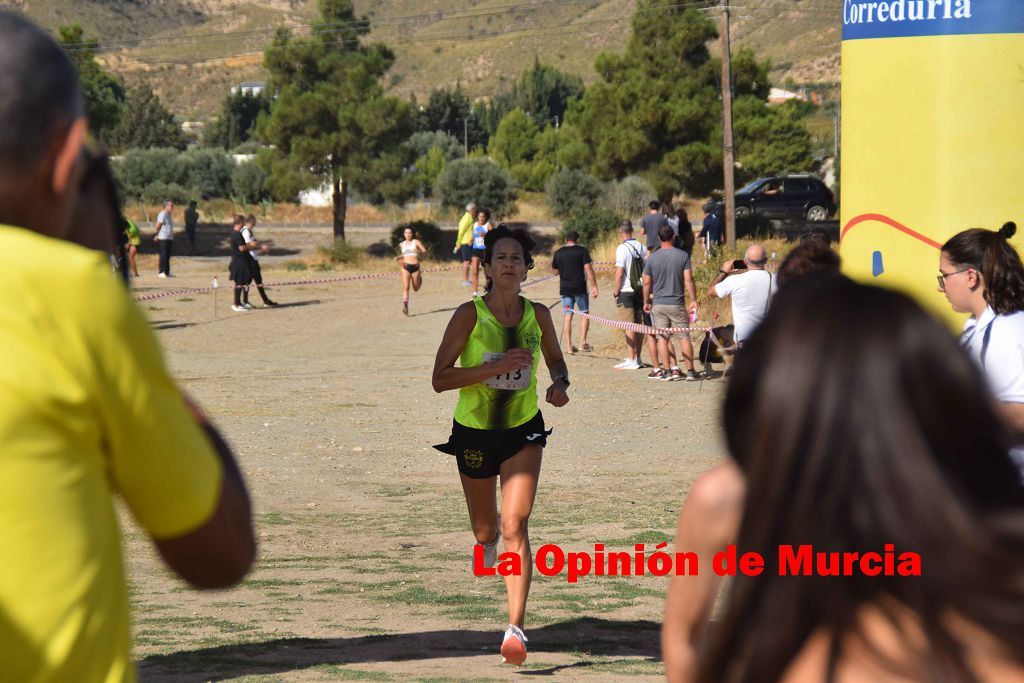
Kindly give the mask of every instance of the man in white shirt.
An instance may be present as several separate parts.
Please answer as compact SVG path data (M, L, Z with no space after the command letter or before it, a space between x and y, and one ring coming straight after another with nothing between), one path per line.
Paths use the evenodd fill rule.
M173 221L172 214L174 205L172 201L166 200L162 211L158 214L156 222L157 230L155 237L159 247L159 272L158 277L164 278L171 277L170 268L170 261L173 244Z
M739 270L733 261L727 261L714 279L709 289L709 294L721 298L732 296L732 311L735 341L739 347L747 340L764 318L773 295L777 287L774 275L766 270L767 257L764 248L755 243L746 250L743 262L746 267L742 272L734 272Z
M633 226L629 220L623 220L620 224L618 231L621 242L616 249L613 296L620 321L644 325L644 307L642 283L642 273L647 249L641 242L633 238ZM640 357L645 337L642 333L626 330L625 335L629 356L613 368L618 369L638 369L642 367Z

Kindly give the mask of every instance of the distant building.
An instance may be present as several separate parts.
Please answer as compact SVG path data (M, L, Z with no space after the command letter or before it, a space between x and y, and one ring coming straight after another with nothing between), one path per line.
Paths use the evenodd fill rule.
M244 95L254 96L262 94L266 89L266 82L243 82L238 85L232 87L231 94L235 94L240 91Z
M807 101L809 100L808 96L804 93L799 93L786 90L776 87L771 87L767 101L769 104L777 104L792 100Z

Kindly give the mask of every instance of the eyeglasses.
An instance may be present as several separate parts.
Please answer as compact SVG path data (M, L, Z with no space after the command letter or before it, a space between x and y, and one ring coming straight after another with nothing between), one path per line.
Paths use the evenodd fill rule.
M945 282L945 278L974 269L972 267L968 267L951 273L945 274L941 274L937 276L938 286L940 290L944 292L946 288Z

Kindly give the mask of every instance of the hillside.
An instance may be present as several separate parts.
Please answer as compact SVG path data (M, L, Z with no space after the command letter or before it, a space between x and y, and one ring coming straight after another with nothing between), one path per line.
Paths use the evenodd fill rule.
M508 87L536 57L590 81L594 80L593 60L600 51L621 49L626 41L636 0L355 0L358 13L371 19L372 30L367 40L384 42L394 49L398 60L387 78L387 86L394 94L423 96L435 86L461 83L473 97L490 97ZM243 81L262 79L262 50L278 27L285 26L302 33L315 18L317 0L0 0L0 5L16 6L50 29L76 21L103 43L105 64L131 82L147 80L176 113L189 120L213 115L230 86ZM742 0L733 11L733 36L738 45L748 45L776 65L773 75L778 82L836 82L839 76L839 0ZM709 5L708 0L680 0L680 4Z

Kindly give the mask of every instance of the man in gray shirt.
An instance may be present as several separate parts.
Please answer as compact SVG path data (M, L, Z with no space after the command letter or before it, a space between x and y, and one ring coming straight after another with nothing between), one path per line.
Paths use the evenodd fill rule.
M656 200L649 203L649 213L642 218L641 225L645 239L647 250L653 252L659 248L659 231L661 227L668 224L668 220L660 211L660 203Z
M157 232L154 239L157 241L159 249L159 272L158 277L164 278L171 277L170 270L170 261L173 244L173 222L172 213L174 205L172 201L168 200L164 202L164 209L158 214L156 222Z
M696 320L697 302L689 254L672 246L675 234L671 227L665 223L659 230L660 247L648 257L643 274L645 310L650 313L655 328L687 328L692 320ZM690 381L699 379L694 368L692 343L688 334L679 335L682 356L688 370L685 377L677 363L675 351L670 335L658 335L657 343L659 359L662 369L658 378L653 372L649 377L670 381L683 379ZM686 293L690 296L689 317L685 306Z

